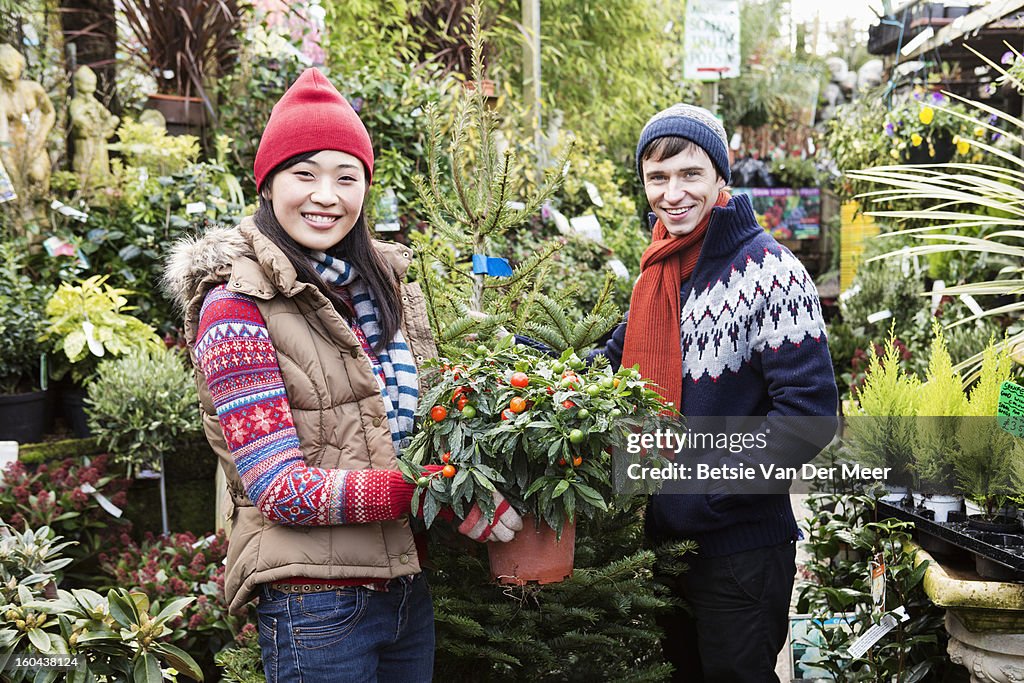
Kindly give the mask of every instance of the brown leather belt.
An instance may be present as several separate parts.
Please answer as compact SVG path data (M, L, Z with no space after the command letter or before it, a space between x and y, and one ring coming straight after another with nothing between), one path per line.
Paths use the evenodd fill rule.
M286 594L298 594L322 592L351 588L359 586L363 586L377 590L386 590L389 582L386 578L377 582L372 582L369 584L359 584L343 585L324 583L301 583L273 582L269 584L270 588Z
M269 588L285 593L310 593L327 591L345 588L350 588L351 586L338 585L323 583L300 583L274 582L269 584Z

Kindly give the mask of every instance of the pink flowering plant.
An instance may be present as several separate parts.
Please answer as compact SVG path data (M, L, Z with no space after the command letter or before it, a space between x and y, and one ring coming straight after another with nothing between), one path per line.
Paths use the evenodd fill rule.
M109 456L101 455L96 457L69 458L57 463L44 463L34 466L17 461L7 466L0 475L0 519L19 532L29 528L49 527L57 535L75 543L65 553L75 561L72 569L94 556L103 545L107 536L113 531L130 528L130 524L102 508L98 495L119 509L125 507L129 482L111 474Z

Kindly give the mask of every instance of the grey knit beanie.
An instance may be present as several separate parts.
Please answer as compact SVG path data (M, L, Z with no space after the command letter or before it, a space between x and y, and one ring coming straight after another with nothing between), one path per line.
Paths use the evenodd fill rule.
M696 144L707 153L721 177L729 184L731 179L727 148L728 144L724 127L712 113L704 108L680 103L672 106L652 116L643 128L636 150L636 165L638 174L643 182L642 163L642 155L649 144L658 138L674 136L682 137Z

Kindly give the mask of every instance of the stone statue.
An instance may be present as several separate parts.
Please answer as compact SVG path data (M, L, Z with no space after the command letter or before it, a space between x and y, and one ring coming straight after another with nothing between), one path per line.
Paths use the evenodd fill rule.
M54 108L41 85L33 81L21 79L26 63L24 57L8 44L1 44L0 49L0 109L6 117L6 138L0 142L0 160L10 175L16 193L25 200L32 196L45 196L49 190L51 166L46 143L47 137L55 122ZM23 201L23 216L27 219L33 218L35 213L31 201Z
M94 96L98 79L90 67L82 66L73 74L76 93L70 104L70 116L74 149L73 168L80 178L82 188L87 189L95 185L100 185L110 178L110 170L107 143L117 129L119 118L108 111Z

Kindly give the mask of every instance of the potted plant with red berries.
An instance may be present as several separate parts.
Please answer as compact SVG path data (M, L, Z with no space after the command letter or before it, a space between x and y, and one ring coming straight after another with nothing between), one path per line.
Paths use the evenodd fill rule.
M625 446L630 433L649 430L664 408L659 394L645 384L636 369L624 368L614 373L602 357L589 366L569 349L556 359L515 344L509 335L493 348L481 346L453 361L440 360L440 374L419 405L421 428L405 450L403 466L408 476L419 480L412 505L423 508L428 526L443 507L450 507L460 518L476 503L485 515L494 516L492 492L498 489L525 518L524 528L511 543L488 544L492 575L503 583L547 582L560 581L571 573L576 515L590 517L606 510L618 493L626 495L624 478L615 483L612 470L620 472L647 455L627 453ZM419 474L427 464L441 464L444 468L431 474Z

